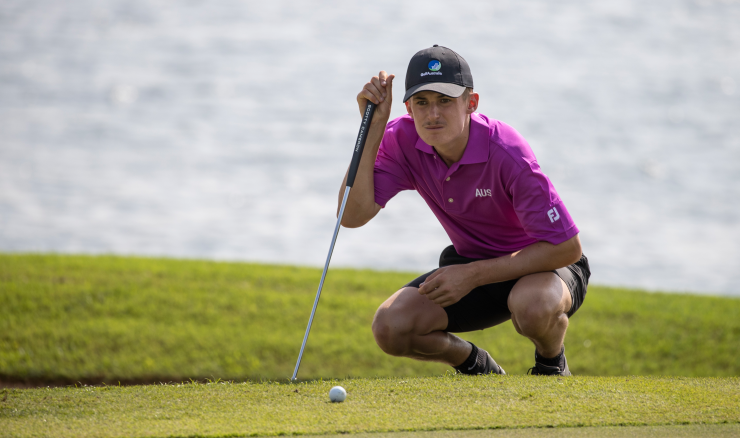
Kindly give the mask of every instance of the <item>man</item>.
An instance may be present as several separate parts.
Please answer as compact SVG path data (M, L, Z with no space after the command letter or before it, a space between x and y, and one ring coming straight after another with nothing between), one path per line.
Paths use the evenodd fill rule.
M473 91L473 78L466 60L450 49L437 45L414 54L407 71L404 101L408 114L389 122L394 76L382 71L368 82L356 97L362 114L368 100L377 105L356 179L348 199L342 223L344 227L359 227L370 221L400 190L417 190L435 214L454 244L441 252L440 267L406 284L379 307L371 327L378 346L388 354L448 364L463 374L506 374L486 351L452 334L491 327L511 319L517 331L535 344L535 364L531 374L570 375L562 344L570 318L583 302L590 273L587 259L582 254L577 228L548 178L543 174L527 142L511 127L476 112L480 96ZM343 198L346 176L338 199Z

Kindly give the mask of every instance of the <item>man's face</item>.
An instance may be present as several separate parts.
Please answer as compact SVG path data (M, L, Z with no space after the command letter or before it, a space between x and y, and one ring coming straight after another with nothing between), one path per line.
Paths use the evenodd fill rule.
M422 91L412 96L406 103L407 111L414 121L417 133L429 146L442 147L455 145L460 138L467 139L468 116L477 109L478 96L475 92L466 97L466 93L457 98L452 98L434 91Z

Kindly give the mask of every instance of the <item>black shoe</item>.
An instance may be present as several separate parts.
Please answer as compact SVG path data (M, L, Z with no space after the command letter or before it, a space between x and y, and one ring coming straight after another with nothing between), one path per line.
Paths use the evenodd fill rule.
M506 375L505 371L496 363L487 351L480 349L471 343L472 350L468 358L463 364L454 367L457 373L469 375L480 375L495 374Z
M570 376L572 375L569 370L563 348L561 351L559 365L556 366L546 365L540 362L542 359L536 351L535 356L536 361L535 366L528 370L527 374L534 375L549 375Z
M486 352L486 365L484 371L480 374L492 374L507 375L503 368L498 365L490 355L490 354Z

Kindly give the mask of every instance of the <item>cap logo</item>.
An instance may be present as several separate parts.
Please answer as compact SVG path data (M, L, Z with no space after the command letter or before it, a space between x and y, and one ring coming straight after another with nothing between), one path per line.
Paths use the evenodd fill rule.
M428 69L431 71L423 72L419 75L423 77L425 76L432 75L440 75L441 77L442 73L438 71L441 69L441 62L437 60L431 60L428 64Z

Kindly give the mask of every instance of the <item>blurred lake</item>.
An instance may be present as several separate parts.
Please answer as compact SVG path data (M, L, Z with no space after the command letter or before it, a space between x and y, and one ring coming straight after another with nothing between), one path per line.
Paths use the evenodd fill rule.
M481 99L480 112L516 127L529 142L578 224L595 283L661 290L740 295L740 2L711 0L473 1L456 4L439 0L396 2L182 1L0 0L0 252L113 253L270 262L323 266L334 226L337 193L350 158L360 118L354 95L380 68L396 74L395 116L405 113L401 101L407 61L416 51L436 43L453 48L469 61ZM422 272L433 268L449 240L418 194L409 191L398 196L366 228L341 230L332 265Z

